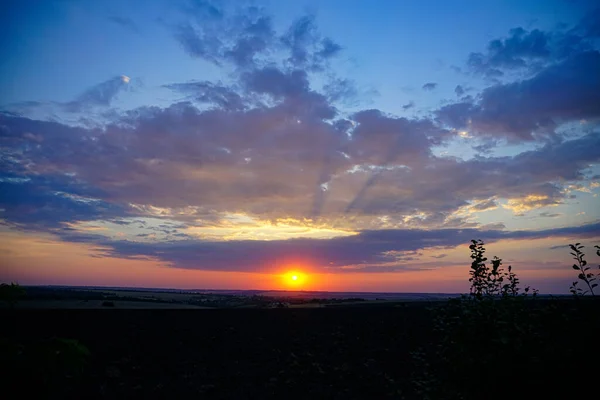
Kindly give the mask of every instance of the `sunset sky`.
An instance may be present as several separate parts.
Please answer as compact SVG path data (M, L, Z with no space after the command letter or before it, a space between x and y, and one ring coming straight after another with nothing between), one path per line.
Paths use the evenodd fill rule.
M294 289L347 291L468 292L469 240L484 239L490 256L497 255L540 293L567 293L575 276L567 244L582 241L594 266L600 262L591 248L600 242L600 13L592 1L565 0L359 1L177 1L8 0L0 17L0 198L0 280L31 284L227 289ZM291 271L301 278L292 282Z

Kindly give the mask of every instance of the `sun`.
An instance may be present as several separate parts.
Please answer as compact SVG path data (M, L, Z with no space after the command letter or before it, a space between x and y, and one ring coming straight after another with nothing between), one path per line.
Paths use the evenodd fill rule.
M284 285L290 287L299 287L304 285L306 281L306 274L303 273L298 271L289 271L282 275Z

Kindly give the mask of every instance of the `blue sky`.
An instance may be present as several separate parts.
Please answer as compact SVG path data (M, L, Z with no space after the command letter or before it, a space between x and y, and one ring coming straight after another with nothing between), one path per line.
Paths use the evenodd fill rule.
M135 262L181 278L190 271L215 273L213 287L252 286L263 279L239 280L226 273L278 274L294 263L314 274L354 275L332 286L314 283L313 288L337 289L362 288L358 282L370 273L370 290L436 290L427 286L427 275L444 268L459 268L464 231L502 246L529 241L536 255L513 258L529 268L532 282L559 293L570 278L557 272L558 244L598 239L600 176L600 92L599 11L589 1L308 1L304 2L164 1L10 1L1 19L3 30L0 63L0 186L0 234L6 237L6 277L36 282L100 283L119 279L119 272L103 279L92 269L81 276L81 264L92 259L108 263ZM24 242L55 243L57 253L74 255L72 279L55 269L25 273ZM397 286L389 283L387 273L414 277ZM462 283L448 281L447 290L464 290ZM173 281L176 286L195 280L188 277Z

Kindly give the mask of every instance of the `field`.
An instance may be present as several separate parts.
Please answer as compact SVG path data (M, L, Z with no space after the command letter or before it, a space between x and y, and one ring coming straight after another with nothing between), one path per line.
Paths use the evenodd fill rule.
M600 329L597 302L568 300L539 300L523 312L536 314L533 332L524 331L499 350L499 355L490 354L496 345L465 346L464 338L454 333L455 345L464 347L438 369L423 364L414 354L434 350L427 362L436 363L442 356L437 349L442 339L435 328L440 303L414 302L358 307L354 305L321 308L177 310L158 309L136 310L116 307L92 310L60 309L45 310L25 309L1 309L2 330L3 376L7 378L5 389L23 395L30 391L44 393L43 398L193 398L246 399L283 398L343 399L425 398L427 394L419 384L438 385L464 378L456 387L467 388L487 373L496 374L497 387L488 387L488 393L473 397L467 389L464 398L502 398L509 392L521 398L527 394L536 397L556 398L560 393L573 399L584 376L585 341L597 339ZM436 372L438 380L429 381L428 372ZM480 371L468 369L480 362ZM443 389L431 398L442 398ZM465 366L463 361L471 358L475 361ZM534 340L536 345L519 347Z

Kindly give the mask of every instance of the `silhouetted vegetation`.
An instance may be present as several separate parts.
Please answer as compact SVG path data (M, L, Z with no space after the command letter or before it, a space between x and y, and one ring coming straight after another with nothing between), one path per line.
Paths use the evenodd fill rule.
M579 281L574 281L570 289L571 293L577 296L582 296L588 294L595 295L594 290L598 285L597 281L599 276L590 271L591 268L587 265L587 261L584 259L585 255L582 250L585 247L578 243L574 244L576 245L570 244L569 246L572 251L571 254L576 262L572 267L574 270L579 271L578 276ZM584 282L587 288L578 287L579 282ZM600 258L600 246L594 246L597 249L596 253ZM598 267L600 270L600 265Z
M502 267L502 260L495 256L488 264L483 241L473 240L471 246L470 295L450 300L446 304L431 309L434 322L432 342L411 354L417 366L413 375L414 393L423 399L501 398L514 397L516 382L532 396L545 390L550 376L560 379L576 378L571 370L565 372L562 368L572 362L569 355L581 352L581 343L591 343L597 335L598 323L589 324L586 314L595 304L586 304L585 309L579 304L556 299L536 300L537 290L526 287L521 291L519 279L510 266L506 272ZM578 277L589 286L589 292L593 293L595 276L587 271L581 244L570 245L578 262L573 268L582 271ZM585 295L588 291L571 289L575 295Z
M26 294L25 290L17 283L13 282L9 284L5 283L0 284L0 301L5 303L12 307Z

